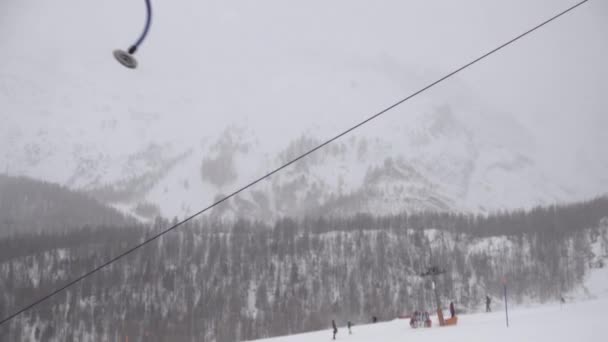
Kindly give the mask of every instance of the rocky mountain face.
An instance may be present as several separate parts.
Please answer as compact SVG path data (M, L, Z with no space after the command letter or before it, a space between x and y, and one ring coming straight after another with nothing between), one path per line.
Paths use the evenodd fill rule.
M482 310L486 294L492 297L494 306L501 306L503 278L507 278L511 305L556 301L563 295L570 301L572 291L584 294L583 282L591 267L605 267L608 257L608 199L601 198L589 202L486 216L442 214L406 214L383 216L359 215L347 218L283 219L272 225L243 220L228 224L210 219L188 224L0 327L0 339L10 341L196 341L236 341L325 329L334 318L337 322L368 323L373 315L384 321L417 310L433 311L435 299L429 279L420 276L428 266L439 266L447 272L437 280L441 300L446 307L453 300L459 312ZM65 234L46 233L0 239L0 317L4 317L124 250L155 230L163 228L169 223L159 221L151 228L123 227L75 231Z
M28 176L88 192L104 202L146 219L158 215L183 217L270 170L291 157L419 89L562 9L555 1L541 0L533 7L525 1L479 5L478 1L468 0L460 4L425 4L415 1L390 0L381 6L371 6L362 0L309 1L299 6L288 6L278 0L261 3L203 3L194 0L157 6L153 38L140 50L146 60L135 73L128 73L111 57L111 50L128 44L137 33L145 11L141 3L106 2L94 12L77 0L65 0L77 16L53 5L30 0L6 0L0 22L0 36L5 48L0 60L0 173ZM606 123L602 76L605 21L600 8L581 15L578 29L595 43L582 42L562 26L550 28L555 36L534 39L461 74L419 96L358 131L218 209L223 215L265 218L296 214L372 212L385 213L400 210L445 210L484 212L590 198L608 192L608 161L604 152ZM571 68L582 59L590 62Z
M482 129L475 128L459 113L445 105L423 107L398 124L378 122L379 128L354 133L316 152L214 210L213 214L228 217L254 217L260 219L272 219L284 216L299 217L311 215L347 215L358 213L390 214L404 211L446 211L484 213L505 209L523 208L598 195L564 185L545 165L536 161L532 141L525 129L510 121L495 121L478 116ZM188 215L316 146L330 136L326 130L312 128L279 144L243 126L231 125L211 137L201 139L199 135L170 138L166 134L150 137L162 129L165 121L152 115L134 114L128 119L103 120L94 126L61 126L61 134L44 128L31 129L9 121L3 131L0 158L6 173L47 179L86 193L103 202L144 219L151 219L159 215L168 217ZM122 137L137 143L121 145L105 137ZM128 136L139 131L145 138L142 143Z
M143 9L140 3L107 2L92 12L78 0L66 0L66 6L83 16L74 16L53 5L30 0L8 0L0 31L5 48L0 60L0 173L49 181L88 193L104 202L145 219L188 215L333 135L441 77L460 64L532 26L561 7L552 0L522 12L526 0L482 6L471 0L458 6L394 0L373 8L363 1L309 1L303 6L287 6L278 0L261 3L202 3L195 0L160 6L154 17L159 29L141 52L147 61L135 73L127 73L109 53L137 33ZM426 210L484 212L591 198L608 191L608 161L603 149L606 134L601 75L600 49L605 39L572 50L576 55L564 54L565 46L578 46L579 38L544 40L539 51L514 46L512 54L490 60L484 67L474 68L421 95L218 208L215 215L267 218L323 214L379 213ZM600 13L585 20L587 37L596 37L606 24ZM564 96L556 102L557 94L570 94L585 84L584 96ZM591 63L570 70L581 58ZM547 60L562 59L560 66L546 64ZM558 68L564 72L548 87ZM433 25L440 18L444 25Z

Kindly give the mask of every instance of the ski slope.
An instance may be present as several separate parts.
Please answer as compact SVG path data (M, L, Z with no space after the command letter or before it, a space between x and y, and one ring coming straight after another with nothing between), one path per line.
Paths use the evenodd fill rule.
M559 342L588 341L604 341L608 335L607 312L608 304L608 267L591 271L584 287L586 291L584 299L580 293L571 294L577 297L577 301L568 301L565 305L553 304L513 308L509 312L510 327L506 327L504 307L493 305L494 312L460 315L458 325L451 327L438 327L436 315L433 319L433 329L410 329L408 319L397 319L387 322L354 326L352 335L348 335L348 329L339 321L339 330L336 340L347 342L398 342L409 341L432 342L464 341L469 342L531 341L540 342L544 341ZM266 342L297 342L330 341L332 337L332 332L328 321L328 329L310 333L260 340Z
M430 342L463 341L471 342L528 341L541 341L562 342L603 340L599 337L608 335L607 317L605 313L608 306L608 299L604 299L569 303L562 305L552 305L533 308L517 309L509 313L510 327L506 327L504 310L487 314L483 313L459 316L459 326L451 327L435 327L428 329L410 329L409 320L397 319L389 322L363 325L353 327L353 334L349 336L347 327L340 327L336 340L352 342L370 342L374 341L393 342L413 341ZM331 328L327 330L304 334L260 340L266 342L306 342L331 340L332 335Z

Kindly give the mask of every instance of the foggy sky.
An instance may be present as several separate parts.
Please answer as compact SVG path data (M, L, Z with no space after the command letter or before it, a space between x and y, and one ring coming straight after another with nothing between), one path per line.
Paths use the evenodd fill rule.
M126 49L143 29L144 1L4 0L0 4L0 116L17 125L93 125L109 117L124 120L134 113L154 113L167 123L164 139L209 135L235 121L253 128L280 145L314 124L325 128L324 134L335 133L407 95L574 4L571 0L518 0L410 1L388 0L283 1L275 0L237 1L153 1L155 15L150 36L137 54L141 66L136 72L120 67L110 54L114 48ZM424 97L434 104L448 103L457 109L478 108L489 116L506 116L527 128L534 141L539 158L564 168L563 177L576 176L598 178L598 192L606 192L608 161L607 75L608 34L608 6L605 0L591 0L581 8L428 92ZM406 104L382 119L400 123L412 108ZM130 144L126 141L112 141L107 144Z

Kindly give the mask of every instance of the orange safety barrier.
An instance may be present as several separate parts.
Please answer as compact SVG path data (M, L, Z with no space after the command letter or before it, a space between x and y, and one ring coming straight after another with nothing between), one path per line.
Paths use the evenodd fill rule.
M456 325L458 320L458 318L457 316L453 316L453 317L444 320L444 326L449 326Z
M441 326L451 326L456 325L458 320L456 315L448 319L444 319L443 312L440 308L437 312L439 324Z

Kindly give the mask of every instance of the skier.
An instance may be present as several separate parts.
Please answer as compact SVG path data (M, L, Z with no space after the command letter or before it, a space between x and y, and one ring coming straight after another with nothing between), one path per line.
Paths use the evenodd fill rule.
M452 302L450 302L450 306L449 306L451 317L454 317L455 315L455 310L454 303Z
M491 312L490 303L491 305L491 299L487 294L486 297L486 312Z
M377 322L377 317L375 316L372 317L372 322L375 323Z
M430 317L430 313L429 315L428 311L425 311L423 317L424 323L424 327L429 328L431 327L432 323Z
M352 325L351 321L348 321L347 324L349 332L349 334L353 334L352 333L351 329Z
M338 333L338 330L336 324L334 320L332 320L333 334L333 340L337 339L336 338L336 334Z

